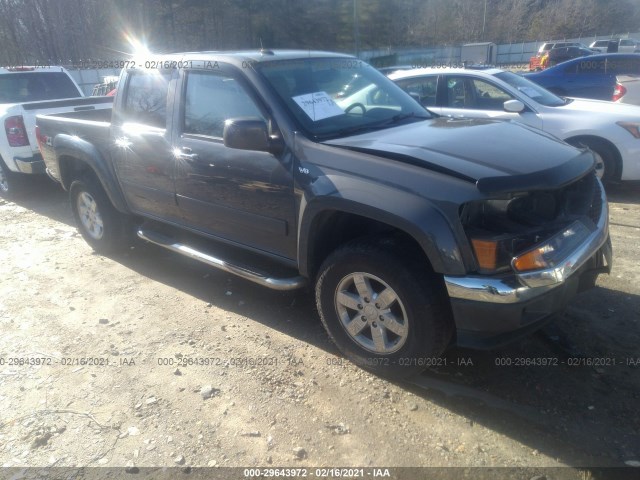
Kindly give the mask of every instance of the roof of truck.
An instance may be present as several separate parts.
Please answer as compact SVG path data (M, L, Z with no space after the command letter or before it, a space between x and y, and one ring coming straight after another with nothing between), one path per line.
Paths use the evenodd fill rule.
M177 61L228 61L232 63L240 63L248 61L252 62L265 62L283 60L299 60L309 58L354 58L350 55L332 52L309 50L293 50L283 49L269 50L264 49L260 50L226 51L211 51L189 52L172 53L168 54L149 55L146 59L152 62Z

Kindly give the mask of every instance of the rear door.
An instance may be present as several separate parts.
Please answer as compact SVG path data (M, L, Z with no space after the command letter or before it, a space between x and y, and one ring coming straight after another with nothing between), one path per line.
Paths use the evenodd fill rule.
M180 216L175 199L174 184L174 174L175 164L171 144L171 129L167 122L170 117L167 106L167 99L173 71L143 70L133 70L127 73L124 98L118 100L112 125L112 137L115 141L112 154L117 175L130 208L135 212L151 217L173 221L180 221Z
M278 156L265 152L232 149L225 147L222 139L225 120L233 118L251 118L263 120L273 125L260 99L240 72L232 67L219 64L220 68L204 70L187 70L182 72L182 106L176 117L177 133L174 144L176 159L176 193L181 212L188 226L219 238L288 258L295 258L296 249L292 165L292 158L288 150Z

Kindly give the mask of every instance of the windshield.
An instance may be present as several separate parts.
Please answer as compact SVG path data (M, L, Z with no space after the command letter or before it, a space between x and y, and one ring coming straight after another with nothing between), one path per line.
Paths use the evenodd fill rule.
M81 95L78 90L68 76L63 72L32 72L27 73L12 73L0 75L0 103L22 103L36 101L69 98L79 97Z
M501 72L494 75L499 79L507 83L524 95L542 105L552 107L565 105L567 102L549 91L525 78L511 72Z
M388 128L403 122L417 121L426 118L431 118L429 112L386 77L371 66L355 58L311 58L295 60L267 62L256 65L257 69L279 96L303 129L317 139L333 138L376 129Z

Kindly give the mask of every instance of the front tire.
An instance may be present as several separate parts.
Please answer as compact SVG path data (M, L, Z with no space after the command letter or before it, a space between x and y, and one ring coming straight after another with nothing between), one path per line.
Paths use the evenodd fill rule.
M70 189L70 197L73 214L79 231L85 240L96 252L104 254L112 253L123 248L126 244L125 239L127 221L125 216L120 213L114 208L103 189L95 178L84 178L72 182Z
M569 143L577 147L584 148L588 148L594 153L596 161L595 172L597 177L601 180L604 185L614 181L618 178L616 157L616 153L612 147L607 143L596 138L590 139L586 139L570 140Z
M453 332L453 322L446 304L446 292L441 281L425 267L417 267L398 253L400 247L390 242L374 242L356 241L343 246L330 255L321 267L316 286L316 303L324 327L340 351L355 364L382 376L400 378L418 374L440 357L448 345Z

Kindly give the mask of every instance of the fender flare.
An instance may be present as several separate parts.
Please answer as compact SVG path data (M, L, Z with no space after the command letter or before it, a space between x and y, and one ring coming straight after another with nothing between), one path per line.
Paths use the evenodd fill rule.
M373 205L345 198L330 196L332 197L319 197L308 205L303 201L301 206L298 233L298 266L301 274L308 277L313 274L312 258L317 244L323 240L316 235L317 221L322 214L328 212L336 212L356 215L386 224L405 233L415 240L424 252L435 272L451 275L464 275L466 271L459 244L452 228L441 212L431 205L425 205L424 199L413 196L414 201L409 204L401 201L390 205ZM380 200L384 202L384 196L380 196ZM405 199L411 195L404 194Z
M73 179L69 177L69 172L63 166L61 160L64 157L72 158L86 164L95 174L115 208L122 213L130 213L124 196L118 182L111 163L106 161L104 157L94 145L87 141L78 137L66 134L57 134L54 140L53 145L59 163L60 173L60 179L65 190L68 190Z

